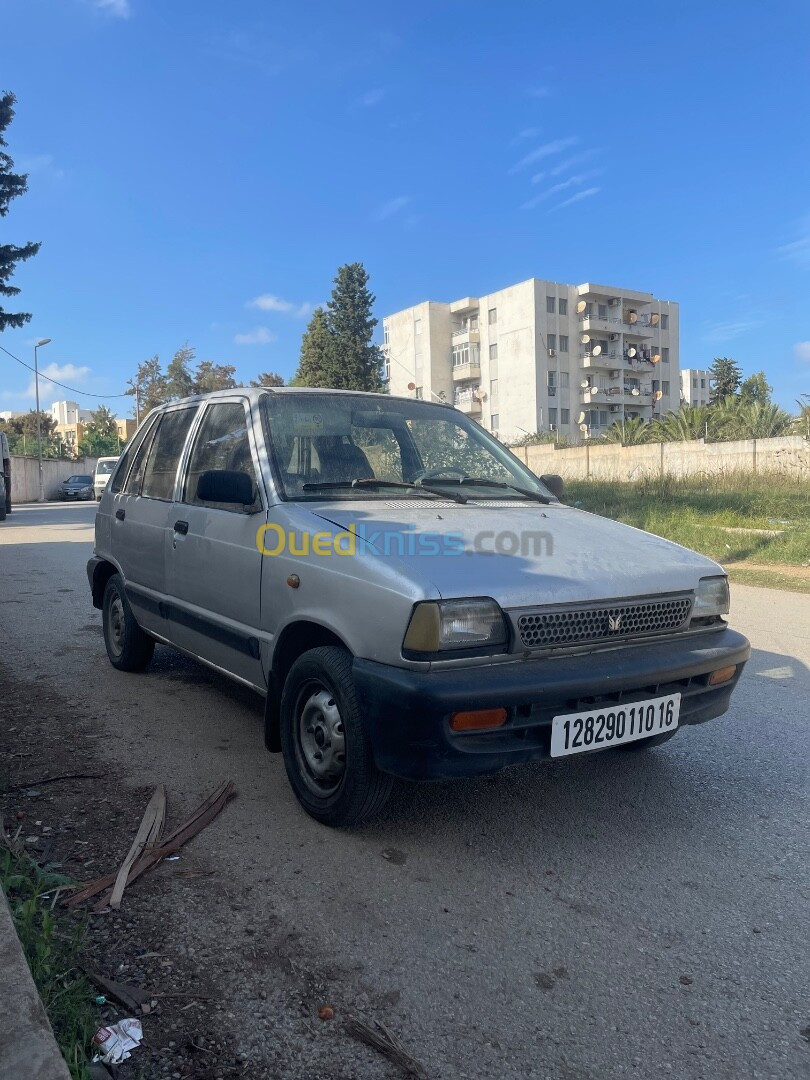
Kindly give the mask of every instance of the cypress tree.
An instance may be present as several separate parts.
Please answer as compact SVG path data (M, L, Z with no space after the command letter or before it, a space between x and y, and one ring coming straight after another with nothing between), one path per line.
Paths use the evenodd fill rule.
M10 93L5 93L0 96L0 217L6 217L11 200L25 193L28 188L27 175L13 173L13 161L3 148L7 146L4 133L14 117L15 96ZM20 290L8 283L16 268L17 263L28 259L36 254L40 248L40 243L30 242L21 246L10 244L0 244L0 297L10 297L18 295ZM30 313L11 313L0 306L0 332L8 327L20 328L31 319Z

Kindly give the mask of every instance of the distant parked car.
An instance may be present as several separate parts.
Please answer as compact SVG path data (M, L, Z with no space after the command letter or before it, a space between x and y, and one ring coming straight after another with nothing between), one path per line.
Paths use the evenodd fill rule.
M110 457L100 457L97 462L94 477L94 491L96 499L100 501L110 477L113 472L118 461L118 456Z
M94 496L94 483L93 476L88 474L71 475L58 486L58 497L61 501L70 500L92 500Z

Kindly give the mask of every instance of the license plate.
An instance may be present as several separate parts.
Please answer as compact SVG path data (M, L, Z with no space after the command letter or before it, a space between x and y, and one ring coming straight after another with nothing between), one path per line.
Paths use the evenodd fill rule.
M611 747L649 737L674 730L678 726L681 694L673 694L620 705L595 707L591 710L555 716L552 721L551 756L558 757Z

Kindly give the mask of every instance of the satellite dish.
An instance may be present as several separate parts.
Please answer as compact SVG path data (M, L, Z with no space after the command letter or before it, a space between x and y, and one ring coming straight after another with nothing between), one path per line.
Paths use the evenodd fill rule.
M407 390L412 391L416 389L416 384L413 382L409 382L407 385Z
M576 312L579 314L583 313L587 308L587 304L583 299L577 303L576 308Z
M579 426L579 430L584 433L588 433L588 424L586 423L581 423Z
M578 424L582 424L585 420L585 413L584 411L579 413L578 420Z
M634 324L638 321L638 316L637 311L631 310L628 315L628 319L629 323Z
M655 399L656 401L660 401L663 395L661 390L660 392L660 390L655 393Z
M637 352L636 348L631 346L628 350L627 353L628 357L633 358L636 356Z
M640 395L640 391L637 387L633 387L631 391L631 395L634 396L638 396Z
M653 354L651 358L651 363L656 364L660 362L661 358L660 354Z
M580 384L581 388L585 389L590 387L590 383L588 379L583 379Z
M660 320L660 315L657 313L653 313L650 317L650 321L652 326L657 326Z
M602 351L602 347L599 345L595 345L592 350L592 356L599 356Z
M588 344L590 341L590 335L584 333L581 337L581 343L584 344Z

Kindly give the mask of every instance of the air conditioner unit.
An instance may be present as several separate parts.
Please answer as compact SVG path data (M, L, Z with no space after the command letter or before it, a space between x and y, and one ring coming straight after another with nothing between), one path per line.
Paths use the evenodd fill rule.
M614 378L614 379L619 377L621 373L619 370L611 370L609 373L610 378Z
M621 305L621 299L618 297L614 297L609 299L609 305L615 307Z
M620 410L620 406L618 405L611 405L609 408L612 413L618 412Z
M612 341L616 341L620 338L618 333L611 333L610 336L610 340Z
M555 357L556 355L556 350L552 348L548 348L548 353L549 357Z

